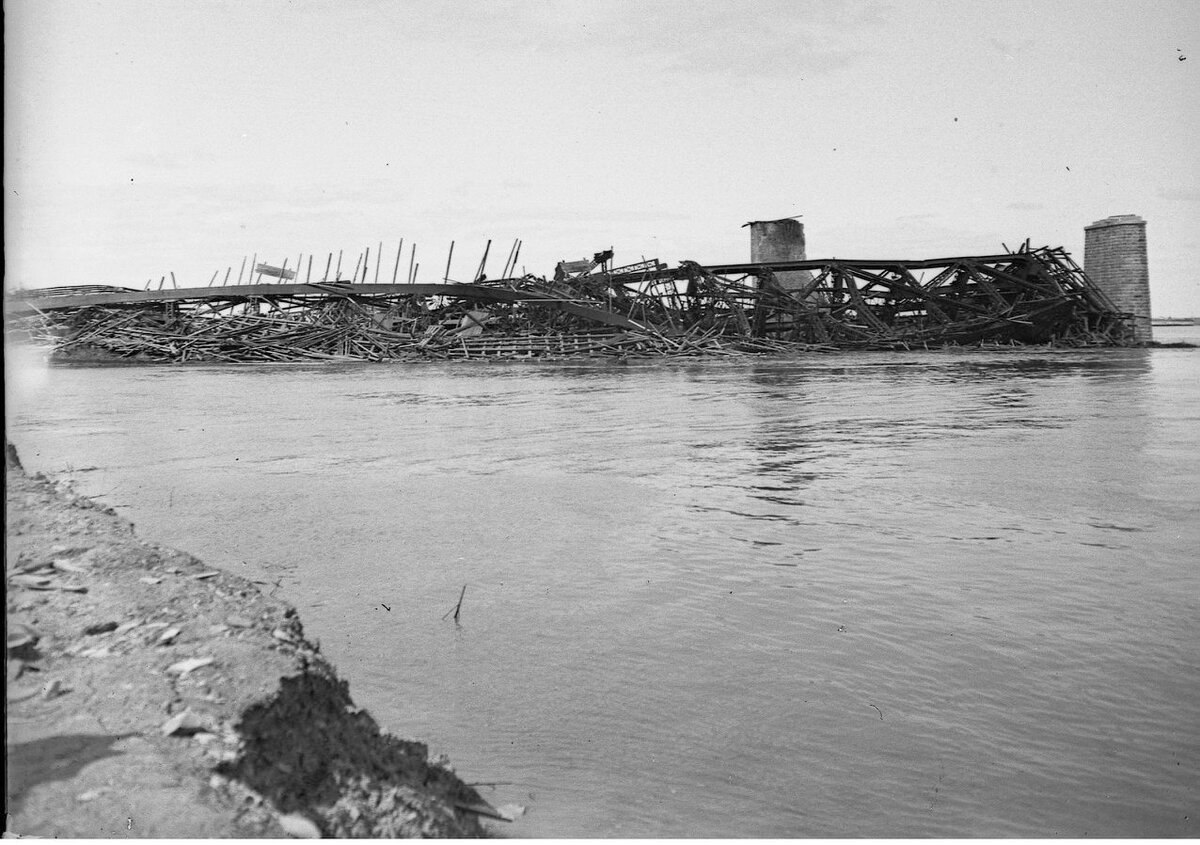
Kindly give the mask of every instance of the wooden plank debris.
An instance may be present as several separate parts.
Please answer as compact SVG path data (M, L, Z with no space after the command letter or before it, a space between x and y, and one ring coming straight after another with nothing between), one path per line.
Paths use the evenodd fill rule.
M6 319L34 337L53 342L56 356L171 361L279 361L345 358L374 361L436 359L549 359L573 357L722 356L845 349L890 349L1035 344L1110 346L1133 345L1130 315L1119 313L1062 248L1028 248L1000 255L913 261L815 261L705 266L686 261L673 268L654 259L611 268L612 250L598 252L591 260L560 263L554 279L531 276L512 277L522 243L517 239L510 250L503 279L458 283L449 280L450 256L442 283L418 284L414 245L406 284L364 284L340 279L341 251L333 280L329 282L330 252L323 283L291 283L297 272L251 261L252 274L275 281L233 286L147 290L95 286L22 292L6 297ZM800 289L786 290L777 282L777 273L805 269L812 276ZM360 253L353 278L367 277L370 249ZM400 242L393 274L395 280L404 244ZM376 249L376 277L383 246ZM476 276L482 277L488 248Z

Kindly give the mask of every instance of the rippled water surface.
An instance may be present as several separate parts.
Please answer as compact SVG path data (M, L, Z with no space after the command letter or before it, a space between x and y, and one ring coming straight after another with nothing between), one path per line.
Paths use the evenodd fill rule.
M1200 351L1124 350L1099 352L848 354L773 360L625 364L46 368L9 364L9 431L29 468L67 472L137 523L141 533L263 582L300 608L308 631L350 680L355 697L394 733L427 741L495 803L527 804L527 816L502 831L515 836L1196 836L1200 791ZM467 584L459 625L444 618Z

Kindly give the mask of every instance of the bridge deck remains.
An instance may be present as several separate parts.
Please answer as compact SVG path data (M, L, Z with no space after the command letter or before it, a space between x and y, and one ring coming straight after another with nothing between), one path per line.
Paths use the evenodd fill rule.
M702 265L685 261L672 269L656 261L611 270L604 264L551 280L530 276L464 284L403 284L291 283L145 291L122 289L45 289L7 298L6 321L54 344L59 354L161 360L257 361L343 357L366 359L557 357L575 355L693 355L816 349L889 349L957 345L1047 343L1074 345L1130 345L1129 315L1120 314L1062 249L1026 249L1000 255L905 261L831 259L767 264Z

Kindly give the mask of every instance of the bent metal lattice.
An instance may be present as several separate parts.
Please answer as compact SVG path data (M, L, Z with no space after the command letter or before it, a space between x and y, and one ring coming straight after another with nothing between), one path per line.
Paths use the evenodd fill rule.
M340 358L372 360L556 358L582 356L686 356L843 349L889 349L1036 344L1075 346L1120 346L1134 344L1131 317L1116 308L1061 247L1030 249L1027 242L1020 250L997 255L911 261L827 259L759 264L701 265L687 260L672 268L655 260L610 268L611 252L597 253L594 261L562 262L552 280L531 275L461 284L282 283L145 291L95 286L17 292L5 302L8 325L54 345L55 356L172 361L277 361ZM789 288L776 279L785 272Z

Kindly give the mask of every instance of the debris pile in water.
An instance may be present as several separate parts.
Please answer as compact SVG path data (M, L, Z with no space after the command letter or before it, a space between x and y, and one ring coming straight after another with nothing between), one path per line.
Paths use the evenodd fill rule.
M1119 312L1062 248L1031 249L1026 246L1002 255L911 261L824 260L703 266L686 260L673 269L656 260L611 268L612 251L597 253L591 261L560 262L552 280L531 275L466 283L375 284L336 282L236 285L228 287L147 291L83 288L65 294L53 289L24 293L8 302L8 318L37 338L51 340L60 357L102 357L170 361L285 361L338 358L374 360L699 356L843 349L899 349L983 345L1054 344L1070 346L1131 346L1130 316Z

